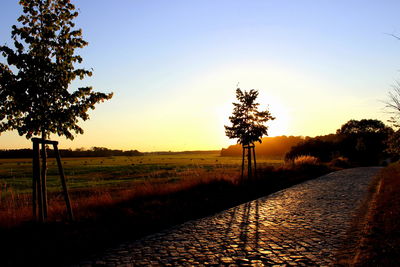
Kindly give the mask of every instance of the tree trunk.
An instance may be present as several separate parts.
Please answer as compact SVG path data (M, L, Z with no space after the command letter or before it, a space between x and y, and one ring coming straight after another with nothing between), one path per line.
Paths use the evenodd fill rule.
M42 187L41 184L40 163L40 160L39 143L35 142L33 142L33 186L32 199L33 217L34 221L39 220L37 221L43 222L44 219L43 214Z
M42 189L43 209L43 214L45 220L47 217L48 210L47 199L47 187L46 183L47 165L47 160L46 145L43 141L41 150L42 164L41 173ZM42 132L42 140L45 141L46 139L46 134L44 130Z

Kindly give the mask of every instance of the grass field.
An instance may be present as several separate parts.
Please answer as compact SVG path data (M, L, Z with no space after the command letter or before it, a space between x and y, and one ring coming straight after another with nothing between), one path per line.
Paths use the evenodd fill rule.
M194 178L204 173L214 173L235 172L239 173L240 169L241 159L237 157L220 157L219 154L195 154L161 155L150 154L144 156L124 157L126 156L87 158L65 158L62 160L65 173L68 180L68 185L71 190L98 187L122 187L139 182L157 179L162 179L166 181L173 181L184 177L191 176ZM32 159L0 159L0 188L2 196L11 192L18 193L27 193L31 192L32 182ZM60 191L60 185L57 166L54 157L48 160L48 192ZM278 165L282 163L282 160L257 159L258 166L262 167L268 165Z
M240 176L241 157L221 157L218 153L210 154L198 153L200 154L170 154L166 155L150 154L129 157L125 156L109 157L77 158L63 158L62 161L74 209L77 217L90 217L92 207L101 205L105 206L137 196L166 194L212 181L219 180L227 180L233 182ZM12 225L31 219L32 167L32 159L0 159L0 225ZM47 188L49 196L49 206L50 218L57 219L65 210L62 194L61 185L56 162L54 158L48 158L48 165ZM256 165L260 168L267 166L275 166L283 164L283 160L258 159Z

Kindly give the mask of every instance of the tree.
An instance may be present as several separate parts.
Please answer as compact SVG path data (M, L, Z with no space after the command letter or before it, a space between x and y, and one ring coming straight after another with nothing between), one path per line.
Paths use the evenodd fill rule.
M400 126L399 124L400 116L400 82L396 80L396 84L393 87L393 91L389 92L388 95L388 100L384 102L386 107L391 115L389 122L393 124L393 126L398 127Z
M387 126L381 121L373 119L364 119L360 120L351 120L341 126L341 128L337 130L337 134L340 138L339 149L343 155L351 160L359 163L365 165L378 164L380 159L387 155L384 153L387 148L387 141L389 136L393 133L393 129Z
M73 91L68 87L75 78L81 79L92 75L92 71L75 67L84 59L75 53L76 49L85 47L88 43L82 39L82 30L75 28L74 20L78 15L73 4L68 0L20 0L19 4L23 7L23 14L18 18L19 26L13 25L11 35L14 42L14 49L4 45L0 47L0 52L6 59L8 64L0 63L0 133L9 130L17 130L19 134L29 139L34 136L40 136L44 142L52 133L74 140L74 134L82 134L83 130L78 124L79 120L89 120L88 109L94 109L95 104L111 98L112 94L93 92L92 87L83 87ZM42 178L45 182L46 166L46 158L45 145L43 141L42 146Z
M399 140L400 134L400 82L396 80L396 84L392 86L394 90L388 93L388 100L384 102L386 107L389 111L388 112L391 116L388 122L392 124L397 130L389 137L388 142L388 152L396 156L400 156L400 138Z
M358 135L367 134L382 133L388 131L389 129L382 121L373 119L364 119L360 120L350 120L341 126L341 128L337 130L337 134L342 135Z
M259 103L255 102L259 94L257 90L252 89L249 91L243 91L237 88L236 93L236 97L239 102L237 103L233 103L234 107L232 115L229 119L233 126L225 126L225 131L227 136L232 139L237 139L237 143L242 144L242 179L243 177L245 150L247 149L248 167L248 175L250 179L252 175L251 164L251 151L253 151L254 165L256 166L255 152L254 147L254 142L262 142L262 137L268 135L268 126L264 125L269 121L275 119L268 110L262 111L258 111Z
M325 140L325 136L320 136L311 138L309 137L303 141L291 147L290 151L285 155L285 160L293 160L298 157L307 155L312 156L317 158L321 161L326 162L330 161L335 154L337 154L337 144L333 141L329 140Z

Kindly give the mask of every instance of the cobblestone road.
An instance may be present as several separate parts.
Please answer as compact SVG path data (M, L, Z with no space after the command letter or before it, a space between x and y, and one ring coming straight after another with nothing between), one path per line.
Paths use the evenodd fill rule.
M126 243L116 248L111 249L97 258L82 262L77 266L143 266L218 265L305 265L332 265L335 260L335 253L346 241L346 233L349 229L359 206L367 193L369 184L379 168L371 167L344 170L326 175L273 194L235 207L206 218L191 221L159 233L152 235L131 243Z

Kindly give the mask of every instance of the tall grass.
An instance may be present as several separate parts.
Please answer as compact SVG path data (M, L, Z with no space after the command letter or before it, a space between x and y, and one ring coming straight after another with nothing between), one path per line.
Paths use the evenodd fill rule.
M399 266L400 258L400 229L399 225L400 217L400 161L388 166L381 171L379 175L379 182L376 189L376 195L371 204L367 218L367 222L364 231L364 237L361 242L359 249L359 253L357 253L353 266Z
M319 163L319 159L313 156L307 155L297 156L293 161L293 163L295 166L310 165L318 165Z
M148 174L148 178L143 180L125 184L118 187L105 187L100 186L83 189L75 189L70 192L74 214L77 220L92 218L96 216L96 209L100 207L109 207L121 202L132 200L142 197L150 197L166 195L187 190L196 186L208 184L217 181L226 181L233 184L238 183L238 173L236 169L226 168L220 168L211 172L201 168L188 168L185 170L175 170L166 177L159 179L159 173L152 173ZM32 213L31 195L28 193L15 193L12 188L8 188L6 192L1 191L4 187L0 187L0 227L12 227L32 219ZM48 205L49 211L49 221L57 221L66 219L67 217L65 205L62 193L50 192Z

